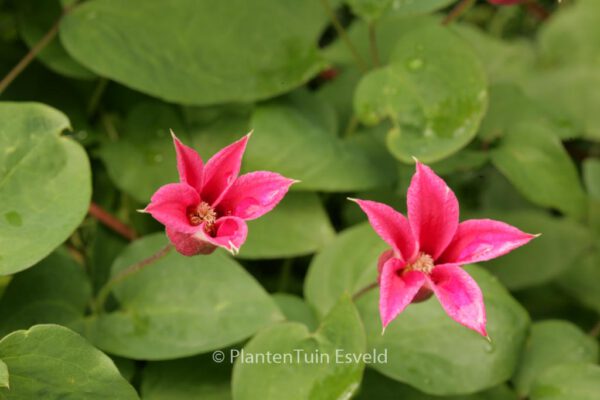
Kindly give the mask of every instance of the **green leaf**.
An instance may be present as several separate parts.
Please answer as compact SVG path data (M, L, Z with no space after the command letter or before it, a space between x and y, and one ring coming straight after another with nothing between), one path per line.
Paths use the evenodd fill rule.
M250 125L254 130L244 157L244 171L265 170L274 171L288 177L301 180L292 188L298 190L316 190L330 192L359 190L392 185L395 179L394 160L388 153L375 134L357 134L346 140L339 139L322 124L322 119L317 117L311 112L294 107L288 101L268 103L257 107L254 111ZM215 149L232 142L241 135L232 131L225 132L219 126L219 130L199 131L194 134L195 147L199 149Z
M0 396L4 399L45 399L49 400L70 399L84 399L88 400L99 399L131 400L139 399L134 389L120 374L110 358L89 344L84 338L67 328L56 325L37 325L26 331L22 330L11 333L0 341L0 358L7 364L10 377L10 389L0 388Z
M276 293L272 295L272 297L279 307L283 315L285 315L287 321L303 323L311 331L316 329L318 325L316 316L314 310L300 297L286 293Z
M526 232L543 234L524 246L508 254L485 263L486 267L504 283L511 291L545 283L553 280L572 267L573 263L592 245L592 237L590 231L584 226L570 219L553 217L543 212L531 210L533 211L511 211L503 212L493 211L477 214L478 217L487 218L493 218L511 224Z
M600 392L600 366L589 364L564 364L550 369L537 379L533 386L530 399L533 400L593 400L597 399Z
M445 7L454 2L454 0L420 0L416 1L412 0L393 0L391 13L400 16L413 16L432 12Z
M591 197L595 199L600 200L600 159L587 158L589 159L584 160L582 164L583 170L583 176L585 185L588 193Z
M532 384L538 376L551 367L565 363L587 362L594 363L598 358L598 343L588 336L572 323L559 320L549 320L533 323L531 331L531 335L521 362L512 380L519 395L524 398L528 396Z
M235 362L232 383L233 396L235 400L254 399L281 399L281 394L286 392L286 399L339 399L351 397L360 383L364 367L364 362L339 362L337 357L344 358L347 354L361 356L365 350L365 338L360 318L350 298L345 295L326 317L316 332L311 333L305 325L291 322L275 325L260 332L247 344ZM268 352L281 355L282 362L265 362L251 363L252 359Z
M381 399L390 400L394 399L409 400L512 400L517 400L517 396L506 386L502 385L486 391L471 395L451 396L446 396L442 398L426 394L406 385L388 378L372 370L367 369L365 373L359 394L355 400L364 400Z
M10 388L9 377L8 369L6 364L2 361L0 359L0 388Z
M342 231L336 239L323 249L313 258L304 285L304 293L308 302L313 305L321 316L326 315L338 300L341 294L345 292L354 293L376 280L377 272L377 261L380 254L388 248L387 244L378 237L367 222Z
M98 0L81 5L63 19L60 29L60 37L68 52L78 61L93 71L137 90L168 101L186 104L204 105L238 101L250 101L267 98L290 90L306 82L323 67L316 44L327 17L316 0L285 3L275 0L258 0L251 2L240 0L217 4L211 1L182 0L165 8L162 0L147 0L135 6L118 0Z
M0 275L9 274L28 268L43 258L64 241L81 222L87 211L91 195L91 176L89 162L83 147L59 134L70 126L67 117L58 111L40 104L1 102L0 110L0 199Z
M21 0L15 3L18 20L19 32L26 44L31 48L37 44L52 27L60 17L63 11L63 7L58 0ZM58 73L69 77L83 79L90 79L96 77L93 73L81 65L71 58L58 39L53 39L36 55L45 66Z
M558 138L541 125L523 124L514 129L510 135L505 136L500 146L492 151L492 162L501 173L529 200L542 206L555 208L575 218L582 218L586 211L586 199L575 166Z
M600 8L597 1L582 0L565 7L560 7L561 11L541 27L538 37L541 59L544 64L552 66L574 64L578 65L582 64L597 65L600 60Z
M533 124L546 126L561 139L571 139L579 136L580 132L576 127L571 125L569 118L562 112L549 112L538 103L532 99L518 86L512 83L500 83L490 86L490 106L481 124L481 128L478 135L482 140L489 142L508 134L520 124L525 122Z
M353 107L359 119L364 123L374 125L389 117L396 125L387 136L388 149L400 160L410 162L413 156L424 162L433 162L444 158L456 152L472 140L485 112L487 100L486 81L483 69L478 59L467 45L450 31L436 24L429 24L412 31L399 39L391 56L389 65L371 72L362 79L356 90Z
M208 355L170 361L148 363L142 374L141 394L144 400L191 400L195 399L210 400L231 400L230 383L231 367L228 359L220 363L216 362Z
M101 148L99 153L106 167L112 181L121 189L141 203L147 203L154 192L161 186L165 184L178 181L176 162L176 156L169 128L173 130L183 142L189 142L181 117L175 108L161 103L143 103L133 108L128 115L119 140L106 143Z
M0 337L19 329L25 329L40 323L52 323L67 325L77 322L83 317L91 295L91 286L83 267L74 262L68 255L65 250L55 252L33 267L14 276L0 301L0 313L3 317L0 321Z
M584 305L600 313L600 243L597 242L595 247L587 251L575 262L571 266L557 281L561 288L575 298Z
M357 15L363 19L370 22L374 21L378 19L389 9L393 2L393 0L345 0L345 1L351 9L353 13Z
M524 88L527 94L552 113L556 115L565 116L569 119L568 124L578 130L583 137L600 142L600 115L597 111L600 106L600 76L598 76L596 67L575 65L559 69L544 71L537 71L526 78Z
M120 305L115 311L90 317L86 322L85 334L94 344L110 353L134 359L160 360L194 355L236 343L250 336L263 327L281 319L281 315L273 301L254 279L232 259L223 252L218 251L209 256L186 257L172 251L168 255L150 265L118 285L113 292ZM115 262L112 269L113 276L125 268L155 253L167 243L164 234L155 234L143 238L130 245Z
M415 387L427 393L439 395L454 395L471 393L497 385L511 376L517 364L528 326L529 319L524 309L517 303L494 277L480 268L471 266L466 268L482 289L487 312L487 328L492 340L491 344L476 333L458 324L445 314L436 299L410 305L381 335L381 325L378 307L378 290L373 290L360 298L357 304L367 331L368 351L376 350L379 354L387 349L388 363L374 364L374 368L385 375ZM331 299L345 292L353 293L375 280L377 273L377 259L387 245L373 233L366 224L349 229L342 233L339 238L317 255L310 267L305 286L306 299L322 314L331 307Z
M289 193L273 211L256 220L248 222L248 239L241 248L239 257L247 259L283 258L310 254L319 249L326 243L332 239L335 234L328 216L317 195L313 193Z

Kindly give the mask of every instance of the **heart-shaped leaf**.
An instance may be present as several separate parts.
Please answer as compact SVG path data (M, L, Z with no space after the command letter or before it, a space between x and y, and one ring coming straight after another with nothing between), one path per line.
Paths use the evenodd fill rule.
M537 379L532 388L530 399L533 400L595 400L600 392L600 366L591 364L563 364L548 370Z
M2 102L0 106L0 148L2 152L0 159L0 251L0 275L10 274L28 268L46 256L66 239L84 218L89 205L91 194L91 173L88 159L83 148L73 141L59 134L70 126L67 117L58 111L40 104Z
M290 400L319 399L338 399L351 397L359 385L364 367L363 361L356 362L352 359L346 359L347 355L363 357L365 349L365 338L360 318L350 298L346 296L335 306L322 322L316 332L311 333L304 324L289 322L275 325L260 332L247 344L237 358L234 367L232 386L233 398L237 400L254 399L279 400L282 393L286 393L285 397ZM280 362L252 362L251 360L268 353L281 356Z
M94 344L110 353L134 359L160 360L194 355L237 343L282 317L275 304L259 284L232 259L223 252L218 251L209 256L185 257L172 250L169 254L122 282L115 288L114 294L120 305L114 311L90 317L83 328L86 335ZM143 238L130 245L115 262L112 269L113 276L124 268L155 253L167 243L164 234L155 234Z
M90 70L148 94L173 102L201 105L262 99L283 93L306 82L323 67L317 48L317 41L327 17L318 1L305 1L285 3L275 0L236 0L218 4L208 0L181 0L165 8L162 0L146 0L134 7L119 0L98 0L81 5L63 19L60 29L60 37L69 54ZM251 20L252 34L248 31Z
M10 388L0 388L0 396L4 399L46 399L50 400L73 399L100 400L104 399L127 400L135 400L139 398L135 390L121 375L110 358L95 348L78 334L64 327L56 325L36 325L30 329L17 331L5 336L0 342L0 358L7 364L10 380Z
M399 39L391 56L389 65L371 72L362 79L355 92L354 109L359 119L366 124L376 124L387 118L395 124L387 138L388 149L400 160L409 162L413 156L424 162L433 162L448 156L466 145L473 139L486 109L487 95L485 74L480 62L468 45L447 29L431 23L409 32Z

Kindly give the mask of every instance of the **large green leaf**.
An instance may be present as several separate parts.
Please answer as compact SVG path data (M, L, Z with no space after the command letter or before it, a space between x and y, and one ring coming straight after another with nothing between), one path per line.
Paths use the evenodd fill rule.
M492 387L508 379L514 372L526 334L529 319L525 311L491 275L480 268L472 266L466 268L482 289L487 310L488 332L492 339L491 344L476 333L460 325L447 316L435 299L409 306L382 334L378 305L378 290L373 290L359 299L358 304L366 328L369 351L388 352L388 361L384 364L374 364L374 368L392 378L409 384L427 393L441 395L466 394ZM374 234L368 231L370 227L363 225L342 233L338 239L320 253L311 265L305 287L306 299L322 313L331 308L331 299L343 292L356 292L358 288L375 280L377 272L376 264L378 256L385 246L379 238L379 245Z
M265 326L282 318L275 304L259 284L232 259L223 252L218 251L209 256L185 257L172 250L168 255L150 265L115 287L114 294L120 305L114 311L90 317L84 327L86 336L100 348L117 355L135 359L161 360L194 355L236 343L248 337ZM154 254L167 243L164 234L155 234L139 240L130 245L115 262L112 269L113 275L134 263Z
M564 363L586 362L595 363L598 359L598 343L588 336L572 323L559 320L549 320L532 324L531 334L524 354L520 364L512 380L519 395L524 398L528 396L532 384L538 376L551 367Z
M368 133L353 136L347 140L338 139L332 131L328 130L320 117L315 115L314 111L302 109L286 100L282 102L272 102L257 107L254 111L250 125L254 130L244 158L244 170L270 170L301 181L292 189L305 190L317 190L330 192L341 191L351 191L392 185L395 179L394 161L376 135ZM199 129L194 135L195 148L215 150L240 137L240 132L231 131Z
M350 398L359 385L364 367L364 362L349 362L344 356L349 355L360 357L365 353L365 338L359 315L349 297L344 296L325 318L316 332L311 333L304 324L290 322L276 325L262 331L247 344L235 362L232 382L233 398L237 400L279 400L284 392L286 399L295 400L339 399ZM281 356L280 362L253 361L268 353Z
M219 363L215 361L208 355L163 362L151 362L144 369L142 376L141 393L144 400L231 400L230 383L231 367L229 360Z
M592 237L590 231L584 226L570 219L553 217L543 212L533 210L506 212L491 211L477 216L497 219L508 223L524 231L535 234L541 233L542 235L526 245L508 254L485 263L491 272L495 275L509 288L514 290L537 285L553 280L572 267L573 263L592 245Z
M176 162L176 155L169 129L173 130L183 142L189 142L180 116L175 108L164 104L156 103L144 103L134 107L128 115L124 127L119 131L121 135L117 141L108 142L101 147L100 154L110 176L117 186L141 203L147 203L154 192L162 185L178 181Z
M583 172L584 182L588 193L591 197L595 199L600 200L600 159L587 158L582 164L583 168Z
M486 391L471 395L449 396L440 397L426 394L406 385L388 378L372 370L368 369L365 374L357 400L395 400L399 399L404 400L498 400L517 400L517 396L505 385L499 386Z
M448 156L468 144L475 135L486 108L487 100L486 81L483 68L474 53L462 40L447 29L432 23L411 31L399 39L391 56L389 65L371 72L362 79L356 90L354 101L355 112L360 120L367 124L376 124L385 119L390 119L396 124L387 137L388 149L399 159L408 162L414 156L425 162L432 162Z
M6 364L2 361L0 359L0 388L9 388L10 386L8 368Z
M312 193L289 193L275 209L259 219L248 222L249 231L247 240L241 248L239 257L248 259L269 258L283 258L309 254L319 249L333 237L335 233L325 210L316 194Z
M541 125L523 124L512 130L510 134L505 136L500 146L492 151L492 162L525 197L531 201L542 206L555 208L575 218L582 218L586 211L586 200L576 168L559 139Z
M91 286L82 266L76 263L63 251L58 251L53 253L34 267L20 273L12 279L0 301L0 313L3 317L0 321L0 337L18 329L25 329L39 323L52 323L67 325L82 319L91 294Z
M309 80L323 65L318 53L317 40L327 18L318 1L283 2L272 0L214 2L209 0L179 0L165 7L162 0L146 0L133 5L117 0L97 0L79 6L62 21L60 32L61 40L69 53L78 61L95 72L146 93L173 102L202 105L238 101L249 101L270 97L287 91Z
M134 400L139 398L134 389L121 375L110 358L95 348L79 335L67 328L56 325L36 325L30 329L17 331L3 338L0 342L0 357L8 367L10 379L10 389L0 388L1 399L88 400L112 399L117 400Z
M23 39L30 48L36 45L60 17L63 10L59 0L20 0L14 3L16 4L20 33ZM37 55L37 56L47 67L56 72L70 77L84 79L89 79L95 76L92 72L80 65L69 56L58 39L54 39L43 48Z
M600 366L591 364L564 364L550 369L540 376L535 382L532 389L530 399L533 400L596 400L600 391Z
M0 108L0 194L0 275L9 274L28 268L46 256L66 239L85 217L91 194L91 176L89 162L83 148L71 140L59 134L70 126L67 117L58 111L40 104L2 102Z
M444 7L455 1L453 0L421 0L417 1L411 0L345 0L355 14L368 21L372 22L377 20L386 14L391 14L395 16L413 16L428 13Z
M307 326L310 331L317 329L318 324L315 312L311 306L306 303L303 299L297 296L286 293L275 293L272 297L279 307L281 311L285 316L287 321L295 322L299 322Z

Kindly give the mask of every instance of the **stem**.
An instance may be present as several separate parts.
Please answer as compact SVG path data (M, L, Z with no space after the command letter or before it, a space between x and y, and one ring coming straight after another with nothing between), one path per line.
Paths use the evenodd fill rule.
M442 22L443 25L447 25L462 15L471 8L474 4L476 0L462 0L456 5L444 19Z
M358 67L361 72L365 72L368 70L367 65L354 46L350 40L344 28L335 14L328 1L329 0L321 0L321 3L332 23L337 33L344 43L346 44L354 58Z
M364 287L359 290L352 296L352 300L355 301L359 299L362 296L371 290L379 286L378 282L372 282L372 283Z
M533 16L540 21L545 21L550 15L548 11L541 5L535 0L529 0L525 2L526 10Z
M95 112L99 104L101 98L103 94L108 83L108 80L105 78L100 78L96 86L88 104L87 113L88 117L92 116Z
M278 292L283 292L287 291L289 284L292 272L292 268L293 260L291 259L285 259L281 267L281 271L278 288Z
M343 137L348 137L352 135L355 131L358 126L359 122L358 117L357 119L356 115L352 115L352 116L348 122L348 123L344 132Z
M93 217L100 222L125 238L131 241L137 238L137 233L130 227L125 224L119 220L114 216L92 201L89 208L89 214Z
M371 22L368 26L369 39L369 43L371 55L374 67L380 67L380 58L377 43L375 26L375 22Z
M138 262L133 264L121 271L107 282L99 291L96 299L94 302L94 309L96 313L103 311L103 308L107 298L114 286L140 271L147 266L150 265L164 257L172 250L173 246L168 244L152 255Z
M64 8L60 16L46 33L30 50L0 82L0 94L2 94L7 87L13 82L16 77L22 73L26 68L35 58L56 36L59 30L59 27L63 17L72 10L77 3L77 0L69 7Z
M594 338L598 338L600 335L600 321L598 321L588 333L588 335Z

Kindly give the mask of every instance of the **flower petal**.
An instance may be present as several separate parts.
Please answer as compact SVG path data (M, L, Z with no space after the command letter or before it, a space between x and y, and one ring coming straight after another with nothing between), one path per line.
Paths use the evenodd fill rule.
M440 263L464 264L489 260L503 255L527 243L537 236L523 232L515 227L502 222L488 219L474 219L462 222L459 225L454 238L442 255L439 260Z
M430 285L443 308L449 316L459 323L487 337L486 326L486 316L482 293L476 282L472 279L468 273L458 266L454 265L447 265L443 266L436 266L429 277Z
M183 233L193 233L198 231L201 227L190 224L187 214L188 208L196 206L200 203L200 198L196 190L192 187L184 183L174 183L162 186L155 192L151 199L151 203L146 207L144 211L149 213L157 220L167 227L175 231Z
M192 256L200 254L211 254L216 248L216 246L212 244L199 239L193 234L184 233L178 232L168 228L166 228L166 233L169 239L179 253L185 256Z
M223 210L231 215L247 220L255 219L265 214L270 211L280 202L287 192L289 188L295 181L273 172L257 171L240 176L231 186L219 203L219 209Z
M197 193L201 193L202 187L203 161L200 156L196 151L182 143L175 135L172 131L171 131L177 156L177 166L181 183L186 183L196 189Z
M453 192L440 177L435 174L429 167L417 162L416 171L411 181L407 195L408 218L414 235L419 244L419 250L429 255L435 260L440 256L452 239L458 226L459 210L459 204Z
M246 240L248 230L247 225L243 219L236 217L222 217L217 220L215 224L215 234L211 236L205 233L204 229L196 235L197 237L216 246L224 248L233 254L237 254L240 248Z
M422 286L426 281L425 275L419 271L410 271L400 274L398 273L405 264L399 259L391 258L383 265L380 278L380 299L379 304L381 320L384 328L410 304Z
M351 199L356 202L367 215L370 223L373 228L380 237L394 249L396 258L400 258L404 261L409 262L416 256L418 249L418 245L414 238L409 222L402 214L385 204L367 200Z
M220 200L237 178L240 170L242 159L250 133L241 139L224 148L214 155L206 164L204 168L203 181L203 188L201 194L202 200L216 207Z

